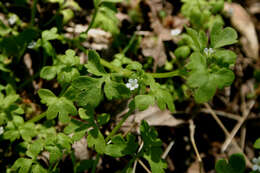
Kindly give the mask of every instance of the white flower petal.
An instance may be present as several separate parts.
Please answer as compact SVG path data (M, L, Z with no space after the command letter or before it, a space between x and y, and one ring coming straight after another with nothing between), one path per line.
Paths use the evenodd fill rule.
M252 170L254 171L258 170L258 165L253 165Z
M0 135L4 133L4 129L1 125L0 130Z
M173 29L171 30L171 34L172 36L176 36L180 34L181 32L181 30L177 28L178 29Z
M133 79L129 79L128 82L131 83L133 82Z
M131 87L131 84L130 83L126 83L126 87L129 88Z

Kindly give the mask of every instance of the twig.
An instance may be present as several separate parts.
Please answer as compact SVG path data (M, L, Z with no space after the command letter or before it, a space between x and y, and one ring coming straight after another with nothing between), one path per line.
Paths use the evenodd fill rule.
M133 170L132 173L135 173L137 162L137 161L136 159L133 166ZM144 144L143 141L142 141L138 150L137 153L139 153L143 147Z
M224 132L226 136L227 137L231 136L230 135L228 131L220 120L212 109L208 103L204 103L205 106L208 110L209 108L210 113L215 120L219 125ZM252 168L252 164L250 160L248 158L244 153L240 147L238 145L234 139L232 139L232 144L237 148L239 152L243 153L244 156L246 160L247 165L251 168Z
M242 126L241 131L241 138L240 145L242 150L244 150L245 145L246 133L246 127L244 126Z
M152 173L141 160L138 159L138 163L145 169L147 173Z
M198 151L195 141L194 137L195 131L195 126L192 120L189 120L190 137L192 145L194 149L199 162L200 162L201 164L202 160Z
M137 126L137 123L135 121L130 127L123 135L124 138L131 130Z
M213 110L216 114L227 118L235 120L240 121L241 117L235 114L229 113L223 111ZM202 109L201 111L205 113L209 113L211 112L207 109Z
M225 151L238 131L248 116L250 111L255 103L255 101L253 100L249 103L249 107L247 110L246 108L244 112L243 110L243 116L233 129L230 135L229 137L228 135L228 139L227 137L223 145L222 146L222 151Z
M173 146L175 142L173 141L172 140L166 149L161 157L163 159L165 159Z

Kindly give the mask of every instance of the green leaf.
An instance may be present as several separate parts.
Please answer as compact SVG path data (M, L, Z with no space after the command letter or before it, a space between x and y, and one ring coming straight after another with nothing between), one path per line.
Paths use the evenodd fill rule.
M32 160L30 159L22 158L20 158L16 160L14 164L11 168L11 170L14 170L19 173L28 173L30 169L32 164Z
M50 30L46 30L42 32L42 39L47 41L50 40L54 40L58 38L60 36L57 34L57 30L58 31L56 27L51 28Z
M160 139L158 138L158 134L156 130L152 127L150 127L148 123L146 121L142 120L140 128L140 131L142 139L144 142L144 144L145 148L156 147L158 147L162 145L162 143Z
M95 148L95 149L99 154L103 154L105 152L106 148L106 143L104 138L101 132L96 128L93 129L88 132L87 140L88 142L88 146L91 148Z
M58 58L61 63L67 66L75 66L80 64L80 60L78 56L76 56L75 51L71 49L67 49L69 50L66 50L65 55L59 55Z
M77 95L75 99L80 106L84 106L89 104L94 107L98 106L98 105L101 101L103 99L102 86L104 79L102 78L93 78L86 76L82 76L77 78L72 82L72 86L78 90L77 93Z
M89 127L91 127L91 125L90 125L78 120L72 119L69 124L65 127L64 132L64 133L68 134L72 134L73 132L72 141L74 141L74 142L79 140L83 138L83 135L84 137Z
M194 46L191 47L196 51L201 51L205 48L207 47L208 39L205 32L204 31L200 31L199 33L195 30L191 28L186 28L188 34L189 34L192 39Z
M132 135L128 135L125 141L121 135L116 135L111 139L112 143L106 146L105 154L106 154L113 157L122 157L126 155L134 154L136 151L138 147L138 143L135 142L135 137Z
M259 149L260 149L260 138L256 140L254 144L254 148Z
M228 50L216 50L215 54L213 55L217 61L219 65L220 64L222 66L230 67L228 66L230 65L235 64L237 55L232 51Z
M51 90L45 89L39 89L38 93L41 99L41 102L45 104L51 104L55 103L57 99L55 94L50 91Z
M60 149L56 146L46 146L45 148L50 154L50 156L49 161L51 165L52 165L60 159L61 159L61 158L63 154Z
M153 96L149 95L138 95L134 98L136 107L137 108L141 111L145 110L146 109L151 105L153 105L155 101Z
M89 73L91 73L97 76L102 76L106 75L106 72L104 68L100 63L100 58L99 54L95 51L93 50L89 50L88 53L88 62L85 66L87 67Z
M27 152L26 150L26 155L32 158L32 159L36 159L38 155L43 149L44 145L44 141L41 139L37 139L37 140L33 142L33 143L29 145Z
M71 114L71 115L75 115L77 114L77 110L72 101L71 101L64 97L57 98L50 90L44 89L40 89L38 92L41 99L41 102L46 104L48 105L48 109L46 113L47 115L47 119L53 119L57 117L58 114L59 116L59 120L63 123L68 123L70 119L68 115Z
M32 167L32 168L31 172L34 173L47 173L47 170L42 167L42 166L38 164L34 164Z
M104 113L102 114L97 116L97 123L101 126L109 122L110 118L110 114Z
M57 136L57 141L56 145L60 148L65 149L70 152L71 148L72 142L70 137L62 133L59 133Z
M44 79L49 80L54 79L57 73L56 68L53 66L44 66L40 73L40 77Z
M161 156L163 152L161 148L162 144L161 140L158 138L158 134L156 130L153 128L149 126L147 122L143 120L141 123L140 130L141 136L144 143L143 152L144 150L143 156L149 163L150 166L153 173L163 173L165 168L167 168L167 164L161 158Z
M191 55L190 60L190 61L186 66L190 71L187 79L187 83L191 88L195 88L194 94L195 100L199 103L207 102L209 100L213 97L217 89L217 88L222 89L223 87L231 85L235 77L232 71L226 68L222 68L216 67L216 64L212 69L207 67L207 61L205 56L198 52L196 52Z
M218 48L229 45L236 43L237 41L238 36L236 31L232 28L231 27L227 27L223 29L222 28L222 24L220 23L214 23L212 30L210 35L211 45L213 48Z
M31 141L32 138L37 135L34 123L28 122L27 122L21 126L19 126L19 131L21 135L22 138L26 141Z
M222 68L217 71L212 73L211 75L213 79L212 78L212 83L215 83L218 87L220 89L224 88L223 87L231 85L235 78L235 76L233 72L233 71L230 70L225 68Z
M90 169L90 167L91 169L94 163L94 161L92 160L83 160L81 161L80 161L76 168L77 171L75 172L79 173L83 172Z
M176 58L180 59L180 58L184 59L188 57L190 53L190 48L187 46L182 46L178 47L176 50L175 48L174 54L176 57Z
M121 98L125 98L130 96L130 92L128 88L125 85L125 84L120 83L112 81L113 80L108 79L105 83L104 90L106 96L109 100Z
M75 79L80 76L80 75L79 71L75 68L69 67L65 67L67 68L63 68L58 74L58 77L57 78L58 82L62 85L68 84L69 83Z
M111 4L110 6L106 5L103 4L100 8L99 6L98 12L97 14L94 22L93 25L94 28L100 28L104 29L104 30L112 33L113 34L118 34L119 32L118 26L119 22L118 18L116 16L116 9L111 8Z
M223 159L217 161L215 168L217 173L243 173L245 171L246 167L245 159L243 155L241 154L234 154L229 157L229 161L227 164L227 161Z
M158 147L152 147L149 151L145 153L143 157L148 161L151 168L152 173L162 173L166 172L163 170L167 168L167 163L163 160L161 159L162 149Z

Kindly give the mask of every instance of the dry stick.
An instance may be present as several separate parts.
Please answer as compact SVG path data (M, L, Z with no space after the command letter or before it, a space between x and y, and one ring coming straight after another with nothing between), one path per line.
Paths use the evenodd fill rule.
M240 145L242 150L244 150L245 145L246 133L246 127L244 126L242 126L241 131L241 138Z
M138 154L140 152L143 147L144 144L143 141L142 141L137 152ZM136 159L133 166L133 170L132 173L135 173L137 162L137 161Z
M134 128L138 125L135 121L130 127L123 135L124 138L133 128Z
M240 121L241 117L235 114L229 113L223 111L213 110L216 114L227 118L235 120ZM201 108L202 112L206 113L210 113L211 112L207 109L202 109Z
M195 141L194 137L195 131L195 126L192 120L189 120L190 136L191 142L194 149L199 162L200 170L201 173L202 171L201 172L202 167L202 160L198 151Z
M247 110L246 108L244 112L243 110L243 116L233 129L229 137L228 135L228 139L227 137L223 145L222 146L222 152L224 152L227 148L238 131L248 116L250 112L250 111L255 103L255 101L253 100L249 103L249 107Z
M173 141L172 140L166 149L161 157L163 159L165 159L173 146L175 142Z
M228 131L222 123L220 119L217 116L208 103L204 103L205 106L208 110L209 108L210 113L215 120L224 132L226 136L227 137L231 136L230 135ZM246 160L247 165L251 168L252 168L252 164L250 160L248 158L244 153L240 147L238 145L234 139L233 138L232 143L239 151L239 152L243 153L244 156Z
M147 173L152 173L141 160L138 159L138 163L145 169Z

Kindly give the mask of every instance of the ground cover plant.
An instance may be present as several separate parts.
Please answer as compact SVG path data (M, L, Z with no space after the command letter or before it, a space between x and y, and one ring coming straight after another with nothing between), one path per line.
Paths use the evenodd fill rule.
M76 0L7 0L0 2L0 164L0 172L38 173L61 172L146 172L150 173L179 172L255 173L260 172L260 157L258 151L260 147L259 130L259 100L260 76L258 50L259 21L257 20L260 10L257 1L235 2L220 0L183 0L179 1L147 0L96 0L90 1Z

